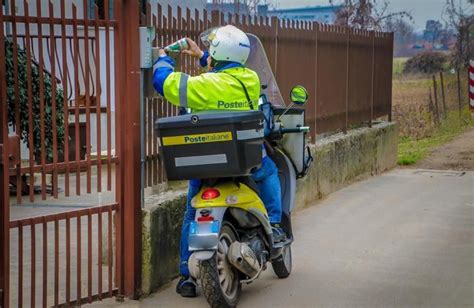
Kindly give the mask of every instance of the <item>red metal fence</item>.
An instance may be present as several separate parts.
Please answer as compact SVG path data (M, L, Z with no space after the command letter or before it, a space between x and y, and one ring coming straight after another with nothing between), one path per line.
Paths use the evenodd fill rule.
M81 195L81 180L86 182L86 193L92 193L92 169L97 167L95 184L97 193L103 190L102 176L106 176L106 190L112 190L112 171L116 159L113 154L114 135L112 131L115 121L113 94L114 85L111 72L114 43L113 39L116 22L107 15L99 21L96 8L96 18L89 21L87 14L78 15L78 10L83 12L88 10L87 1L81 9L73 4L69 6L62 0L59 14L55 12L53 4L48 2L47 11L42 11L45 2L37 1L33 10L27 1L22 1L21 15L12 10L11 14L4 16L4 23L12 30L5 34L5 42L7 53L7 68L11 70L11 76L7 75L7 83L9 111L9 122L13 123L11 132L22 137L23 141L29 147L21 146L19 139L15 146L24 150L20 155L28 160L27 164L16 164L10 171L12 185L16 187L17 202L21 203L22 192L28 192L30 203L35 200L34 176L37 172L41 178L41 198L46 199L46 175L51 174L50 192L57 198L59 189L58 177L60 173L64 174L64 182L62 186L65 196L71 195L71 181L75 182L75 195ZM21 3L11 0L11 5L18 7ZM51 121L51 119L62 117L62 121ZM86 174L85 179L80 176L83 170ZM72 16L66 18L66 11ZM28 117L28 123L22 123Z
M97 5L90 5L89 1L72 2L63 0L47 1L6 0L6 7L0 5L0 176L1 211L0 252L0 305L15 307L30 306L51 306L80 304L112 296L123 289L121 256L117 253L121 248L121 210L122 198L120 152L121 100L117 97L122 67L119 57L120 43L124 41L119 32L120 1L113 1L113 8L109 7L109 1L104 1L100 17Z
M309 91L309 101L306 107L306 119L311 129L311 136L313 143L317 134L345 129L366 121L370 125L372 120L385 115L391 116L391 105L393 34L374 31L366 31L312 22L300 22L273 18L231 14L225 15L217 11L207 12L184 10L179 7L175 10L168 6L166 15L159 3L155 7L147 6L146 24L155 26L156 30L155 46L165 46L183 37L189 37L199 43L199 33L209 28L230 23L258 36L262 42L283 97L288 97L291 88L298 84L302 85ZM146 185L151 186L165 181L165 176L158 153L157 138L153 130L153 123L158 117L176 115L177 109L161 98L154 96L148 96L146 104ZM192 75L199 74L202 70L198 66L197 61L186 56L180 56L177 69Z
M115 283L114 250L113 215L118 209L118 204L110 204L43 216L9 221L11 246L17 246L11 251L10 260L10 302L12 307L34 306L38 305L43 307L64 305L65 306L78 305L116 295L118 291Z

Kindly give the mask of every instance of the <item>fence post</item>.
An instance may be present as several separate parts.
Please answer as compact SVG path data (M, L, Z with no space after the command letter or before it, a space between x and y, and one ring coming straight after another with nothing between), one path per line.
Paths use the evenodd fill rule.
M315 22L313 22L313 29L315 37L315 98L314 102L315 106L314 111L315 109L315 120L314 127L315 127L314 131L311 136L312 136L312 142L314 143L316 142L317 128L317 110L319 99L318 73L318 49L319 27L319 23Z
M438 124L435 109L432 97L431 87L429 90L429 108L433 118L433 121L436 127Z
M122 93L119 99L121 110L120 118L121 124L121 130L119 130L121 160L119 169L121 182L121 208L120 212L121 236L117 242L121 241L121 246L117 253L121 255L121 269L122 276L119 282L124 295L134 298L139 296L141 284L141 186L141 177L140 158L141 154L140 135L140 78L141 74L139 60L139 48L121 48L118 58L119 69L116 74L120 79L119 83ZM132 0L123 0L121 6L119 24L119 29L121 41L119 46L139 46L140 7L139 2Z
M390 123L392 120L392 104L393 96L392 92L393 84L393 60L394 38L394 34L392 31L390 34L390 51L389 62L390 60L389 73L390 78L389 87L389 92L390 94L389 99L390 111L388 115L389 121Z
M467 73L468 91L468 106L471 112L474 112L474 59L470 59L469 61L469 65Z
M220 11L216 10L213 10L211 13L211 27L216 27L221 25L221 24L220 15L221 17Z
M369 127L372 127L372 122L374 115L374 110L373 112L374 106L374 99L375 71L375 31L370 31L370 35L372 39L372 47L371 68L371 99L370 114Z
M469 62L469 66L467 72L467 93L468 91L467 105L470 111L473 112L474 110L474 59L470 59Z
M440 123L439 108L437 93L437 86L436 79L435 75L432 75L433 83L434 93L434 97L435 107L436 117L438 124Z
M457 85L458 103L459 115L461 118L462 110L462 102L461 85L460 74L460 70L459 66L456 70L457 74Z
M345 120L344 133L347 133L348 127L349 107L349 94L350 96L349 89L350 89L349 84L350 80L349 75L349 70L350 64L349 66L350 45L351 29L347 27L344 30L344 31L346 35L346 78L345 85L346 101Z
M443 73L442 71L439 72L440 76L441 89L442 101L444 114L444 118L446 121L447 117L447 110L445 98L444 84Z
M10 251L9 246L9 185L8 148L8 124L7 120L8 106L6 94L6 85L5 58L4 26L3 19L3 11L0 6L0 76L2 76L0 83L0 307L9 307L9 255Z

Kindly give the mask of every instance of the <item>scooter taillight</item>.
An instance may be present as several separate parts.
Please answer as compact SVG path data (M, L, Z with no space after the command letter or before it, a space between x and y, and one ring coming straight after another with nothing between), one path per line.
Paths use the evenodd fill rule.
M200 216L202 217L198 217L197 220L198 222L213 221L214 219L214 217L212 216Z
M220 192L217 189L213 188L208 188L202 193L201 198L205 200L209 200L214 199L220 196Z

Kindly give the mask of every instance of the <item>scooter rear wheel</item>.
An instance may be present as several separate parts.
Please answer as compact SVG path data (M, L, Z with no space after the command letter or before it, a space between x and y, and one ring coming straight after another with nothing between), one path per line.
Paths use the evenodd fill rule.
M272 266L273 270L278 277L281 278L286 278L290 275L292 268L292 259L291 246L286 246L283 250L282 255L276 259L272 261Z
M238 239L232 228L227 225L223 225L219 237L218 249L213 257L209 260L201 261L201 281L203 293L211 307L235 307L239 300L241 289L240 279L238 270L233 267L227 260L227 253L231 244Z

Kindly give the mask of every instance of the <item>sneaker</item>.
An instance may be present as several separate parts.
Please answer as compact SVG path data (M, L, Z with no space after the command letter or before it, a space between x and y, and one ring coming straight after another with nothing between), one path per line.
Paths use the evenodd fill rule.
M179 281L176 287L176 292L182 296L183 297L195 297L197 296L196 291L196 285L193 279L191 278L187 278L182 276Z
M287 239L286 234L280 226L279 224L271 224L272 228L273 235L273 239L274 243L284 242Z

